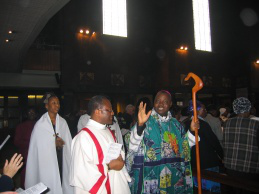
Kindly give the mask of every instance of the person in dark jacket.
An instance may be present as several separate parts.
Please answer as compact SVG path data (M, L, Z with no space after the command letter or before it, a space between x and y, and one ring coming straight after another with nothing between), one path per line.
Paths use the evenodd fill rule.
M22 154L22 155L24 159L23 161L25 165L24 166L21 170L21 186L24 190L24 185L26 170L26 164L29 146L31 134L34 126L36 122L36 112L34 108L31 108L26 111L26 115L25 116L26 120L18 125L17 125L15 133L14 142L15 146L17 146L19 150L19 153Z
M123 120L122 126L120 126L121 128L130 129L134 121L135 107L132 105L130 104L126 106L125 114L124 112L122 117L124 121Z
M207 112L205 107L201 102L197 101L197 111L200 127L198 131L198 134L200 139L199 143L200 157L200 168L203 170L208 170L212 171L219 172L219 168L222 164L222 160L224 155L223 150L218 139L212 130L210 126L204 119L207 115ZM219 193L220 191L220 185L219 183L202 179L202 185L203 189L208 190ZM192 168L196 168L196 146L193 146L191 150L191 162ZM191 100L189 103L189 111L193 116L193 104ZM185 126L190 126L191 120L187 120L189 121L186 121ZM194 182L196 186L198 184L197 183L194 178ZM190 130L187 127L186 130Z

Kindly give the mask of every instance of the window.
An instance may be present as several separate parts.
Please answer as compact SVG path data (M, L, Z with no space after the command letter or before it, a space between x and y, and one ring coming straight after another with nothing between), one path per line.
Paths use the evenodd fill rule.
M192 0L193 8L194 31L195 43L195 49L197 50L208 51L212 52L211 39L210 21L209 8L209 4L208 0Z
M127 37L127 21L126 4L126 0L103 0L103 34L112 35L116 36Z

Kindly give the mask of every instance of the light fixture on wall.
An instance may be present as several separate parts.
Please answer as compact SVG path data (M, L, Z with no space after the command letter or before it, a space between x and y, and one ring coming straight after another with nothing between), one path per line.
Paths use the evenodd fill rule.
M187 52L188 48L187 46L186 46L180 46L180 50L186 50Z
M81 28L79 29L79 33L77 33L77 38L82 39L82 38L85 39L89 39L87 38L93 39L91 38L96 38L97 34L96 32L91 30L90 28L86 27L85 28Z

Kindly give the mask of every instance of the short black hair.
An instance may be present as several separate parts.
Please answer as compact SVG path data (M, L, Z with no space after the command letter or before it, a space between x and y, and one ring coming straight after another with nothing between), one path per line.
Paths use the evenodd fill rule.
M108 100L108 98L104 96L100 95L99 95L92 97L88 104L88 111L89 115L92 115L95 110L101 108L102 108L103 104L103 102L105 99Z
M171 102L172 100L172 96L170 92L166 90L162 90L158 91L155 97L156 100L156 98L159 93L166 94L170 99Z

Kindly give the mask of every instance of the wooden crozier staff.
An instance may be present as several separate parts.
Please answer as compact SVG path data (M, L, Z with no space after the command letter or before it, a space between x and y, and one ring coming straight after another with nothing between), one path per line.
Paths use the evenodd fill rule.
M201 79L195 74L191 72L190 72L185 79L185 81L188 81L191 77L193 78L195 82L195 86L192 89L192 98L194 114L194 122L196 122L198 121L197 114L196 96L197 91L201 90L203 86L203 83ZM196 155L197 173L198 189L198 193L201 194L201 179L200 162L199 146L198 135L198 128L195 128L195 135Z

